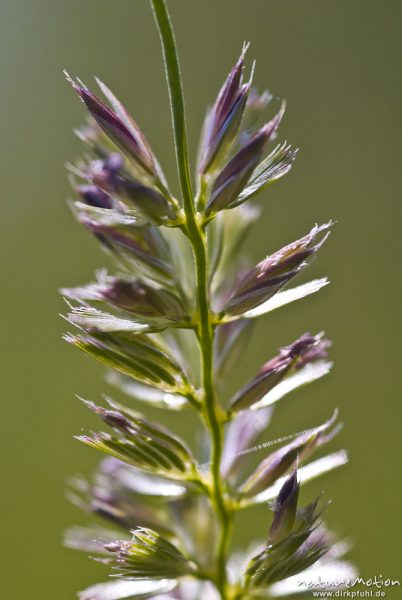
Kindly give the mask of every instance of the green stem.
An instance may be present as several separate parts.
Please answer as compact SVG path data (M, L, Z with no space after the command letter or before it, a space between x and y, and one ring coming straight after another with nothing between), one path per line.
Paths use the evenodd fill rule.
M169 93L170 102L173 124L176 158L184 209L186 214L191 213L194 217L195 213L193 202L193 198L188 153L188 147L185 118L184 102L179 63L178 56L174 34L167 7L165 0L150 0L161 41Z
M213 372L213 356L214 328L209 298L208 273L207 246L205 234L196 214L191 182L183 94L178 57L174 35L165 0L150 0L161 39L171 106L177 165L186 221L183 230L191 245L195 259L198 318L197 335L201 353L202 369L202 384L204 396L204 417L211 436L211 465L212 497L220 527L220 533L216 557L216 575L214 580L223 600L227 600L227 589L226 556L232 518L226 505L220 472L223 444L223 428L215 395Z
M217 551L216 578L216 584L221 594L222 599L227 599L226 555L230 532L231 516L226 505L220 472L223 444L223 432L222 425L218 412L218 406L215 395L213 372L213 353L214 329L211 320L211 314L209 302L207 268L207 257L205 239L205 235L198 229L197 235L193 235L189 227L187 234L194 252L196 268L197 300L199 315L199 323L197 335L201 352L202 368L202 384L204 395L204 412L205 420L211 436L211 472L213 501L220 526L220 533Z

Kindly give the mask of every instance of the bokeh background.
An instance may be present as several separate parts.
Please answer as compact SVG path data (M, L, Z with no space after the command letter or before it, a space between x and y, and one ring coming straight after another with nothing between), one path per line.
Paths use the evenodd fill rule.
M401 211L400 178L402 3L397 0L281 0L169 0L182 61L191 147L193 154L206 103L211 101L245 40L253 42L248 56L257 58L256 84L288 99L288 111L279 136L302 148L293 172L260 197L265 210L250 243L250 251L255 260L307 231L315 221L338 219L334 233L307 276L329 275L333 284L315 296L263 319L234 378L243 383L274 350L306 330L325 330L334 341L333 354L337 366L329 377L291 397L278 408L269 438L320 423L337 405L347 426L331 447L349 447L351 464L306 488L306 498L323 488L334 501L328 512L329 524L355 542L351 555L365 577L380 575L401 579L401 405L396 393L400 379L400 309L397 302L400 264L398 254ZM65 324L59 316L64 307L56 292L60 286L87 282L106 260L93 240L74 222L64 201L70 194L63 163L78 156L81 148L71 129L83 120L83 109L61 74L64 67L88 82L98 74L124 100L146 132L171 180L175 177L167 96L157 35L146 0L12 0L0 0L1 240L2 491L0 497L2 521L2 598L73 599L77 590L105 577L102 567L61 546L61 533L70 523L83 524L88 520L64 499L66 475L90 471L100 457L71 438L93 422L75 396L75 392L96 400L105 389L101 368L60 340ZM265 533L265 508L247 514L247 528L240 523L239 542L243 543L251 533ZM177 428L183 429L185 422L177 416ZM387 596L398 598L398 589Z

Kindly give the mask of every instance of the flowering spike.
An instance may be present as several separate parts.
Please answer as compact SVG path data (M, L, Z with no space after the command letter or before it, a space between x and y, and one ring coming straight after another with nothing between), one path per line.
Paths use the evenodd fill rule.
M255 378L238 392L235 395L230 402L230 407L232 412L236 412L251 407L256 404L280 383L292 370L305 365L325 356L328 344L328 340L323 340L321 335L313 336L307 332L290 345L282 348L277 356L265 363Z
M306 465L302 466L298 469L298 473L301 484L305 484L312 480L337 468L348 463L348 456L345 450L341 450L324 456L311 462ZM251 505L269 502L275 499L286 479L286 475L278 479L274 484L252 498L244 500L243 505ZM335 427L333 431L337 431Z
M319 361L308 363L300 369L296 369L290 374L285 377L270 390L257 402L249 408L254 411L274 404L293 391L313 382L328 374L332 367L333 363L327 360Z
M239 151L229 162L223 169L217 178L212 189L210 197L207 203L207 214L216 212L226 209L235 207L238 203L237 198L247 184L263 153L269 141L275 134L284 113L285 105L283 104L282 108L275 117L255 134Z
M165 179L158 162L153 154L151 149L143 133L125 107L116 97L113 93L99 78L95 78L97 83L103 94L107 99L117 115L138 140L143 149L143 152L150 157L150 161L152 165L153 171L159 181L164 185L166 185Z
M250 90L251 80L246 84L242 84L242 77L244 66L244 57L248 46L244 46L241 55L229 74L223 85L213 106L209 112L204 129L201 152L202 157L201 162L201 172L205 173L212 170L225 155L227 151L234 139L239 128L241 120L246 104L249 91Z
M297 476L297 470L296 468L285 482L279 493L275 504L274 515L274 519L269 532L269 545L277 544L289 534L293 527L295 521L300 485Z
M109 196L113 198L115 202L121 203L120 208L126 207L126 210L133 210L137 212L152 223L159 224L176 217L175 209L170 199L168 199L158 190L137 180L125 169L123 157L117 153L112 153L105 158L94 161L89 165L85 175L90 182L94 184ZM106 208L113 208L113 203Z
M82 302L105 302L114 307L133 314L141 318L156 319L163 323L167 321L182 323L188 320L185 307L179 297L163 287L148 283L139 279L132 280L114 277L107 277L102 281L82 287L62 290L63 295L70 299Z
M194 572L194 566L175 546L158 534L150 529L141 527L131 532L133 537L131 541L118 541L105 545L105 549L113 556L108 563L112 565L123 575L128 578L147 579L167 579L190 574Z
M103 314L88 308L70 313L69 318L72 323L83 329L87 329L88 334L70 335L66 336L66 340L87 354L95 358L110 368L145 383L168 390L174 391L182 385L186 377L174 358L167 354L165 349L148 337L142 336L140 332L148 329L146 327L138 328L136 323L131 327L130 321L123 321L106 314L106 322Z
M151 228L141 228L136 219L116 218L116 214L110 214L110 210L104 211L100 209L88 209L87 205L75 203L72 208L80 223L98 239L102 245L117 261L121 265L130 265L132 270L154 280L171 281L174 276L169 247L158 231Z
M151 317L164 317L174 322L183 322L187 320L185 309L179 298L163 288L157 288L140 281L128 281L113 279L111 283L103 288L100 293L104 300L119 308L135 313L148 315Z
M296 513L299 489L296 468L282 487L276 500L274 520L270 530L269 545L261 552L252 558L245 572L245 586L248 590L255 589L267 589L267 586L282 579L286 579L305 570L321 559L327 554L332 542L332 537L318 521L323 511L318 509L319 497L314 501Z
M119 437L103 433L95 434L91 436L78 436L79 440L139 468L150 470L173 477L186 478L185 476L194 477L195 469L193 459L187 447L169 431L146 420L142 415L129 410L113 402L109 402L111 408L104 408L91 402L84 401L89 408L102 418L105 423L119 433Z
M293 161L295 160L298 150L293 148L285 142L268 155L268 157L261 162L252 174L247 186L240 194L234 206L239 205L267 187L269 185L276 181L285 175L291 170Z
M337 411L335 411L332 417L321 426L305 431L288 444L276 451L272 453L260 463L252 475L244 482L239 490L242 496L247 497L258 494L271 485L299 460L301 462L305 457L310 455L315 449L325 443L329 442L332 438L334 434L325 434L331 427L334 423L337 417ZM336 427L332 432L337 433L338 429Z
M226 314L231 315L236 315L244 313L260 305L268 300L295 276L307 265L306 260L316 253L327 239L329 233L325 234L322 238L317 240L320 234L326 231L332 223L328 223L320 226L316 225L306 236L286 246L263 260L253 269L243 277L226 306Z
M105 104L92 92L84 85L73 80L65 70L66 78L74 88L92 116L102 130L124 153L147 173L152 176L156 176L155 161L153 155L143 135L135 123L125 110L126 117L122 121L123 112L123 108L121 104L120 116Z
M95 554L96 560L111 566L115 580L90 587L79 595L81 600L126 600L130 598L173 597L179 600L211 600L273 596L276 588L319 561L319 570L326 566L326 553L334 538L322 526L317 501L301 509L297 507L300 485L348 462L346 451L335 452L296 468L313 450L333 439L341 425L334 425L336 414L325 424L281 440L257 442L269 424L279 399L326 374L332 365L327 358L329 342L321 335L304 334L263 365L259 372L224 405L219 399L227 396L227 387L257 317L315 292L329 283L325 277L282 292L282 288L304 268L326 239L330 223L315 227L306 235L250 267L243 248L249 230L262 211L247 201L289 172L297 151L285 141L268 151L268 145L275 138L286 107L284 102L271 121L264 113L274 96L251 89L254 63L248 81L243 80L246 45L226 79L204 123L195 175L196 195L192 190L183 93L175 40L165 0L150 0L161 38L171 105L174 138L182 205L172 195L150 146L128 111L105 84L97 80L105 102L83 84L67 77L90 113L86 124L76 132L86 149L85 158L68 167L75 196L69 203L75 216L111 256L116 272L99 271L93 284L62 290L68 305L67 321L77 330L64 339L107 367L107 381L129 397L133 408L106 398L104 405L83 401L110 431L90 431L77 439L106 454L92 479L74 478L68 496L77 507L106 521L113 529L75 528L66 535L66 545ZM275 499L274 516L266 546L249 561L243 576L227 554L235 511ZM195 409L205 422L208 437L200 451L184 443L174 432L136 411L139 402L148 407L176 411ZM271 452L249 473L247 455L286 440L286 444ZM190 434L193 447L199 436Z

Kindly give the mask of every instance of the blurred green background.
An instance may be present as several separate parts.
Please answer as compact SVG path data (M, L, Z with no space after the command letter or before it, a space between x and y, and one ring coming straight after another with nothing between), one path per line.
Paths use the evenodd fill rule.
M347 426L332 446L350 448L351 464L305 489L309 498L322 487L334 501L328 512L329 523L354 541L352 556L364 576L382 575L401 579L401 470L401 403L397 396L400 311L397 301L399 261L397 256L401 216L400 179L402 4L399 0L242 0L170 0L181 55L192 154L206 105L211 101L245 40L253 42L248 56L257 58L256 84L288 99L288 111L279 136L302 148L291 174L260 197L265 211L249 246L255 260L307 231L315 221L338 219L336 229L307 276L329 275L332 285L313 297L264 318L235 376L238 383L244 382L275 349L305 331L325 329L334 342L335 369L330 376L284 401L277 411L270 437L318 424L338 406ZM98 74L126 103L147 134L171 181L175 175L167 97L158 40L147 0L57 0L1 0L0 29L2 212L1 224L2 334L2 415L3 469L1 501L3 562L2 598L70 599L87 584L105 578L102 567L60 545L61 532L70 524L88 522L64 497L66 475L90 471L100 457L71 438L93 421L74 396L75 392L97 400L106 386L102 379L102 368L63 343L60 337L66 326L58 314L64 310L57 287L90 281L94 270L106 262L93 240L73 220L64 201L70 194L63 163L78 156L81 148L71 129L83 120L84 111L61 74L64 67L89 83ZM248 514L247 529L240 530L240 541L257 532L265 534L265 508Z

